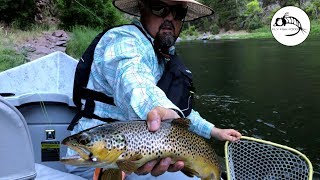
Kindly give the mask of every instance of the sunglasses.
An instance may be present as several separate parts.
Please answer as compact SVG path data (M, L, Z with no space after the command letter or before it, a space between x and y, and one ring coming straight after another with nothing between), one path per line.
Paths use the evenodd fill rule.
M182 6L183 5L177 5L169 6L166 4L162 3L160 3L155 4L149 4L149 7L152 13L153 14L159 17L161 17L163 18L169 15L170 11L175 20L182 20L184 19L186 15L188 10L187 8Z

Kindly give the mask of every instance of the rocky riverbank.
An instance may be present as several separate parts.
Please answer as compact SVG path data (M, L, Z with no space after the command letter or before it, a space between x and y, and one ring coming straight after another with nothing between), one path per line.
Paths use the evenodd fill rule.
M66 31L62 30L56 30L53 32L42 32L42 34L38 37L30 39L28 39L23 43L19 45L18 44L18 49L26 55L27 61L31 61L51 53L57 51L65 52L66 50L66 46L67 42L70 38L70 37Z
M27 61L31 61L51 53L57 51L66 52L66 46L69 39L70 41L70 34L63 30L56 30L52 32L43 32L37 37L28 39L24 42L20 44L19 44L17 49L25 54ZM214 35L210 33L204 33L198 36L188 36L184 38L180 38L176 41L180 42L184 41L201 40L217 40L221 39L226 36L231 35L248 34L250 34L245 31L229 31L225 32L221 32L218 34Z
M218 34L212 34L208 32L200 34L201 35L195 36L189 36L182 38L178 38L178 42L185 41L202 40L216 40L225 39L225 37L232 36L243 36L251 34L249 33L248 32L243 30L239 31L230 30L228 31L223 31L223 30Z

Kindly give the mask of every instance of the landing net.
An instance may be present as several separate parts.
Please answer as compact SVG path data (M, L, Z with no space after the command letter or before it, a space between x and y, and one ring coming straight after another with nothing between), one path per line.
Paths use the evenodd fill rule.
M262 180L312 180L313 168L311 163L307 157L303 154L296 150L289 147L267 141L262 140L250 137L243 136L240 141L232 143L227 141L225 145L225 150L226 164L227 174L228 180L253 180L257 179Z

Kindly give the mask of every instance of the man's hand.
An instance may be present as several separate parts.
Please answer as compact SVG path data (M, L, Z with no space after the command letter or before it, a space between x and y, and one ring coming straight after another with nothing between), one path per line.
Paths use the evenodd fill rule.
M171 119L180 118L180 117L176 112L171 109L169 109L157 106L148 113L147 118L147 123L149 131L153 131L152 132L156 131L160 128L160 124L162 120Z
M222 129L214 127L215 128L212 128L211 132L211 136L218 140L225 141L229 141L234 142L240 140L241 136L241 134L237 131L233 129Z
M166 171L173 172L180 171L184 166L184 162L182 161L178 161L173 164L172 159L168 157L163 159L150 161L143 166L138 169L135 173L139 175L144 175L150 173L154 176L158 176L166 172ZM161 121L164 120L169 119L180 118L178 114L174 111L173 110L161 107L156 107L150 111L147 116L147 123L149 131L155 132L156 131L160 128Z
M166 157L168 158L161 159L160 161L156 160L150 161L143 166L138 169L135 173L139 175L145 175L149 173L154 176L158 176L161 175L167 171L169 172L173 172L180 171L184 166L184 162L182 161L177 161L176 163L172 164L171 165L172 161L170 157Z

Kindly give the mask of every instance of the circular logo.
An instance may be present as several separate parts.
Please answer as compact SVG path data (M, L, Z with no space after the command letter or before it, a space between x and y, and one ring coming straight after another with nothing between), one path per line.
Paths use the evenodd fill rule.
M274 37L278 42L284 45L289 46L293 46L297 45L301 43L308 37L310 30L310 21L308 16L304 11L297 7L292 6L289 6L282 8L276 12L272 19L271 24L271 30Z

